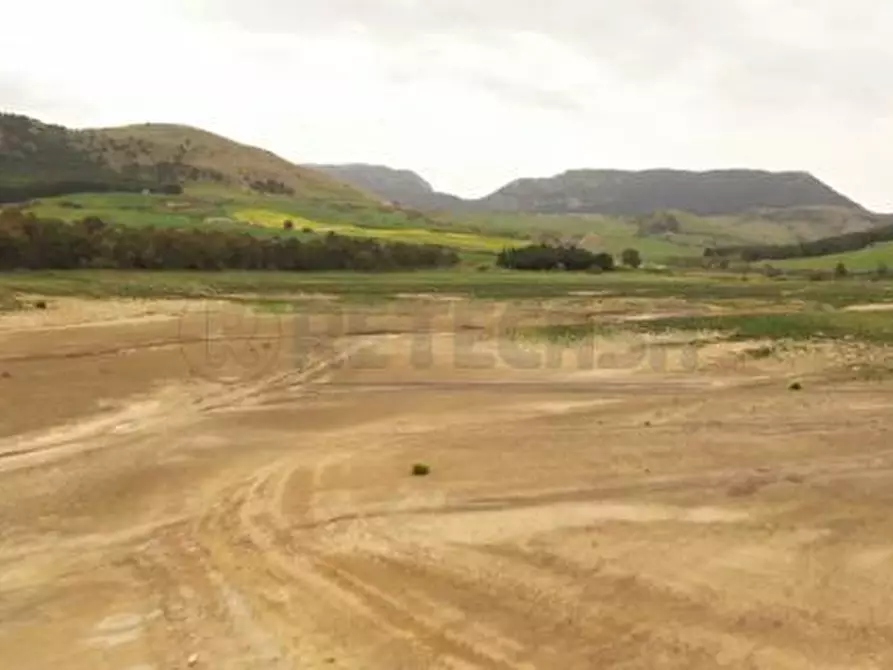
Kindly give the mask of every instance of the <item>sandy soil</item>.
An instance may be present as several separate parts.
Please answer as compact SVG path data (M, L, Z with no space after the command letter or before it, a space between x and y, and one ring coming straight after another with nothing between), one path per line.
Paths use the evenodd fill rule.
M821 382L823 357L753 360L720 343L694 350L678 343L597 342L589 352L500 339L491 308L423 319L423 305L335 328L330 320L256 315L220 304L64 302L43 313L0 318L0 666L20 670L158 670L176 668L508 669L893 668L893 385ZM427 479L409 476L416 461L432 466ZM788 391L788 378L807 375L803 392Z

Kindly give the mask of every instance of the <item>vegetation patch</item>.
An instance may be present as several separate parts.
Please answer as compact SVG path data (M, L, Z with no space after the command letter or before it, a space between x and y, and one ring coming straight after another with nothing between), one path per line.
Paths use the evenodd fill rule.
M422 463L417 463L412 466L411 473L414 477L426 477L431 473L431 469L429 465Z
M455 266L460 259L453 250L438 246L353 238L332 234L303 241L295 237L258 237L238 232L205 227L166 229L110 225L93 216L71 223L55 220L43 220L16 210L0 211L0 270L103 268L173 270L274 270L295 271L328 270L379 271Z
M540 331L543 336L570 342L620 330L628 332L662 334L681 331L718 333L726 339L734 341L760 340L764 339L798 341L841 340L855 340L878 343L893 343L893 320L883 313L857 312L832 311L809 311L789 313L741 314L671 317L637 321L625 321L620 324L591 324L549 326ZM758 354L765 357L772 354L772 350L764 349Z
M463 250L496 252L508 247L520 244L518 239L489 236L466 232L454 232L421 228L397 227L393 228L369 227L344 223L323 222L263 209L236 210L235 215L239 220L259 226L282 229L286 219L292 220L294 227L306 232L323 233L334 233L340 235L410 243L440 245Z

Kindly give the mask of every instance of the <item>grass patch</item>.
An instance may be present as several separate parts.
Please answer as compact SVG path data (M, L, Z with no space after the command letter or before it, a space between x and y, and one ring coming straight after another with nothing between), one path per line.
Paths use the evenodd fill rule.
M701 332L720 333L726 340L741 341L766 339L796 341L831 340L856 340L875 343L893 343L893 319L882 313L865 313L830 311L805 311L780 314L746 314L672 317L643 321L631 321L616 325L602 324L589 324L550 326L539 330L542 336L559 341L572 342L619 330L629 332L655 334L664 334L674 332ZM774 354L774 348L766 347L753 353L758 357L768 357Z

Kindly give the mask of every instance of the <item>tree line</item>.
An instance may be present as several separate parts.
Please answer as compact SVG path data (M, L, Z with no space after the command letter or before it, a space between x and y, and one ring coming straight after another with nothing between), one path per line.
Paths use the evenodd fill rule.
M559 245L539 244L529 246L505 249L497 255L497 266L509 269L542 271L553 270L584 271L611 271L615 269L615 261L611 254L603 252L597 253L572 245Z
M793 258L809 258L859 250L880 242L893 241L893 225L885 225L864 231L852 232L816 240L784 245L743 245L705 249L704 257L708 259L723 259L734 258L749 262L765 260L777 260Z
M17 209L0 210L0 270L98 268L164 270L257 270L312 271L340 270L375 271L449 267L458 264L459 258L455 251L446 247L348 237L330 233L300 240L296 235L264 237L247 232L201 227L177 228L133 227L107 223L96 217L88 217L71 223L53 219L41 219Z

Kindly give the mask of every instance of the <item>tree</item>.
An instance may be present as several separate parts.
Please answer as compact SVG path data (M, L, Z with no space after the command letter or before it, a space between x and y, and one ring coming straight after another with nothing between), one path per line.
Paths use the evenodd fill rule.
M622 264L633 269L636 269L640 267L642 263L642 259L637 249L629 248L622 251L621 260Z
M848 271L846 267L843 262L838 262L836 266L834 271L835 277L840 278L846 277L848 275Z
M604 253L596 254L578 247L539 245L533 245L525 247L503 249L497 257L497 265L508 269L545 271L549 270L572 271L584 271L594 267L609 271L614 269L614 259L610 254Z

